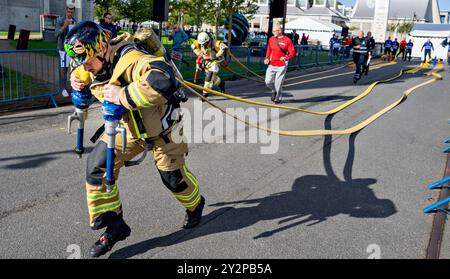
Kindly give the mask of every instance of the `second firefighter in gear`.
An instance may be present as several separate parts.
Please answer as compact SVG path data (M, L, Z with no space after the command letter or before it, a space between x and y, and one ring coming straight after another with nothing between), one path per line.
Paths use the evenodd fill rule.
M225 52L227 48L228 48L226 44L218 40L214 40L209 34L205 32L201 32L198 36L196 41L191 45L191 47L197 57L201 57L203 61L204 65L205 73L205 79L204 88L211 89L214 87L219 87L221 92L224 93L225 91L225 84L218 75L221 63L225 60ZM209 95L208 92L204 91L203 93L206 98Z
M188 150L187 144L175 142L172 132L177 120L172 118L172 113L180 104L176 97L177 87L173 70L163 57L154 56L137 46L132 35L125 33L109 42L109 34L93 22L86 21L77 25L68 33L65 43L65 49L75 65L83 65L76 69L90 72L91 78L90 88L93 95L102 102L106 100L124 107L126 111L121 120L121 126L125 127L127 135L126 151L122 154L122 140L119 134L116 138L114 170L116 182L118 180L120 169L131 160L148 148L153 151L154 160L163 183L186 210L186 216L182 228L193 228L200 223L205 200L200 194L199 183L193 174L188 170L185 160ZM107 228L90 250L90 255L95 258L111 250L115 243L128 237L131 231L123 219L122 204L117 183L110 192L106 191L105 182L107 135L103 135L87 159L86 180L87 203L90 219L90 225L93 230ZM72 73L71 84L77 91L86 85Z
M358 34L358 37L356 37L352 40L352 44L351 46L353 49L353 58L356 68L355 75L354 73L353 83L356 84L358 80L360 80L362 76L362 71L363 65L367 62L368 48L368 42L364 36L364 34L361 30Z

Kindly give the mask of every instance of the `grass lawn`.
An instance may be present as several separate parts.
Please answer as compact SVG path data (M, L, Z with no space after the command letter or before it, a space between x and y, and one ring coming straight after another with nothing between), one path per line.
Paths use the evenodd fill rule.
M28 50L55 50L51 52L45 52L45 55L53 56L54 57L58 57L59 55L57 51L57 42L48 42L44 41L41 39L37 40L29 40L28 43ZM18 40L13 40L15 41L10 41L10 46L15 49L17 45Z
M30 32L30 39L42 39L42 36L40 32ZM7 39L8 33L8 31L0 31L0 39ZM15 32L15 39L18 39L19 37L20 32Z

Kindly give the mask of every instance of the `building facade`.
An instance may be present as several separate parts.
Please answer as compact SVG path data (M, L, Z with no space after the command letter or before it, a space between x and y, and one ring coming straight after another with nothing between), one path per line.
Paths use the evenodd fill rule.
M0 30L8 30L10 24L15 25L18 32L21 29L32 31L40 31L41 26L40 15L45 14L50 14L64 16L65 14L67 4L73 4L76 8L75 17L78 21L85 20L93 20L93 0L0 0Z
M387 2L388 8L387 22L388 26L387 36L398 36L397 32L393 30L396 25L400 25L406 22L429 23L441 23L441 17L437 0L382 0ZM374 28L374 21L376 0L357 0L354 7L353 12L351 16L350 29L355 30L372 31Z
M450 11L441 11L440 13L441 23L444 24L450 24Z
M338 25L344 27L350 22L348 15L351 13L351 8L346 7L336 0L287 0L286 22L291 21L303 16L319 20L330 22ZM251 31L268 31L269 11L269 0L258 0L258 4L259 8L258 12L250 23L250 27Z

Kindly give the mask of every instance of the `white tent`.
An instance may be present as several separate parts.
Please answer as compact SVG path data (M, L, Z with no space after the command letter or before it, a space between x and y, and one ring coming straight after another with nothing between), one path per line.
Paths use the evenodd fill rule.
M447 38L450 38L450 24L438 24L420 23L416 23L413 28L409 35L409 39L413 40L414 46L412 56L417 57L423 58L424 53L421 51L422 47L427 40L430 39L434 46L434 52L432 52L432 57L437 57L446 60L448 55L448 47L444 48L440 43Z
M144 21L146 22L142 22L140 25L144 27L151 27L153 28L155 26L159 26L159 23L154 21Z
M285 30L296 30L300 37L304 33L308 36L310 40L315 40L319 41L322 46L328 46L329 42L333 35L340 35L342 31L342 27L337 25L330 22L323 21L314 19L307 17L299 17L301 18L288 22L285 26Z

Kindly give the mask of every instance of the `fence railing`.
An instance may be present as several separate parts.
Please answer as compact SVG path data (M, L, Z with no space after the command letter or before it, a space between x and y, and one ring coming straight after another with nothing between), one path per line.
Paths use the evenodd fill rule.
M343 46L335 51L324 50L321 46L299 46L295 46L295 53L294 58L290 60L288 66L290 70L299 69L323 65L331 65L349 61L351 60L351 52L352 52L348 46ZM264 73L267 67L264 63L267 48L258 46L245 47L241 46L231 46L229 50L240 62L244 64L253 71L257 73ZM171 53L176 52L178 59L181 55L183 61L179 60L175 61L175 63L186 80L193 80L195 69L195 63L196 57L189 46L182 49L174 49L168 48L168 52ZM228 67L235 72L244 75L248 73L240 66L228 56L226 56L226 60L228 63ZM222 77L229 77L235 75L221 70L219 74Z
M450 203L450 195L449 197L445 197L445 198L430 205L423 209L424 214L425 213L430 213L435 211L439 211L444 212L448 214L450 211L448 208L448 204ZM429 185L427 186L431 190L436 189L441 187L444 188L449 188L450 190L450 174L448 170L450 169L450 162L446 162L449 164L446 169L446 177L440 180ZM450 153L450 146L448 146L444 148L443 147L442 152L446 153ZM449 138L444 141L444 144L450 144L450 138ZM450 124L450 120L449 119L448 124Z
M37 98L48 98L56 108L57 104L54 97L61 92L63 81L61 77L61 67L57 50L0 50L0 103L14 102L23 100L27 100Z
M59 59L58 50L52 49L50 50L8 50L0 51L0 103L13 102L37 98L48 98L56 108L57 105L55 96L61 93L65 86L68 82L67 77L61 77L61 67ZM305 46L297 45L295 48L295 54L294 58L290 60L288 66L291 70L317 66L322 65L330 65L340 63L351 60L351 51L349 47L343 46L336 50L328 50L324 49L320 46L311 45ZM263 74L267 67L264 63L267 47L255 46L250 47L236 46L230 48L231 53L242 63L255 72ZM186 80L193 81L195 72L195 63L196 57L191 48L187 46L183 49L174 49L168 48L169 53L177 52L181 54L182 59L175 61L175 63L183 75ZM245 70L229 57L227 56L228 67L235 72L244 75L248 74ZM221 77L232 77L235 75L223 70L219 72Z

